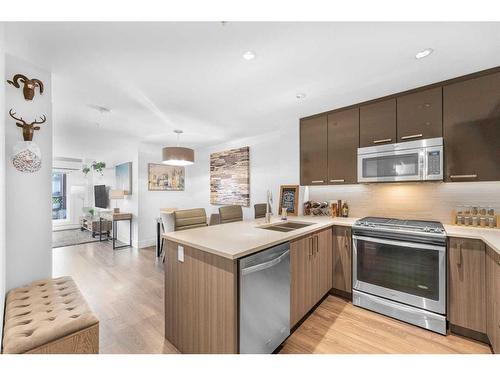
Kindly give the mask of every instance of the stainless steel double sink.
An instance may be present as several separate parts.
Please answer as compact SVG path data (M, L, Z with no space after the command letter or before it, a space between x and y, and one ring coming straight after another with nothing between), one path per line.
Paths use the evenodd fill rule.
M309 223L293 221L282 221L284 222L280 222L273 224L263 226L259 226L258 228L275 231L284 232L288 232L306 227L312 225L314 225L314 223Z

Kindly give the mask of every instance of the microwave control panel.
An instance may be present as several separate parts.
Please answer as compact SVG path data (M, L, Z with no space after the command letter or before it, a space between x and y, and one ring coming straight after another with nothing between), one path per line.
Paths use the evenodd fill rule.
M441 174L440 166L441 162L440 151L436 150L437 151L428 151L427 154L427 164L428 168L427 174L430 175L437 175Z

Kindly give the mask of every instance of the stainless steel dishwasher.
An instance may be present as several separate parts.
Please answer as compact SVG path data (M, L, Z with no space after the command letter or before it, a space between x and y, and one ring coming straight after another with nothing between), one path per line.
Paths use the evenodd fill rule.
M290 243L284 243L239 260L240 300L240 320L239 335L240 353L271 353L290 335Z

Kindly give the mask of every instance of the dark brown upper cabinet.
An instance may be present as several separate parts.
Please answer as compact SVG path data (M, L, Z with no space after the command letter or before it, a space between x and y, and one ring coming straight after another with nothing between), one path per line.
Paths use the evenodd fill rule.
M357 150L359 143L359 108L352 109L333 113L328 116L328 184L350 184L357 183Z
M396 143L396 98L386 100L366 105L360 106L360 143L359 147L366 147L392 143Z
M500 73L495 73L444 86L443 91L443 121L445 156L445 181L487 181L500 180Z
M438 87L431 89L425 90L402 96L397 98L397 141L402 142L430 138L442 137L442 88Z
M318 185L327 184L328 174L328 144L327 115L308 119L304 119L300 121L300 165L301 185Z

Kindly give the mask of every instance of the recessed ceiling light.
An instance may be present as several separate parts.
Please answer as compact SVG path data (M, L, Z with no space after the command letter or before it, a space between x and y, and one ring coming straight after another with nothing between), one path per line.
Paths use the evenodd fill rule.
M426 49L421 51L416 54L415 57L417 59L421 59L426 57L430 55L434 50L432 48L428 48Z
M304 99L306 96L306 94L304 93L297 93L296 96L297 99Z
M255 52L251 51L246 51L245 53L244 51L243 57L244 59L248 61L248 60L252 60L256 58L256 56Z

